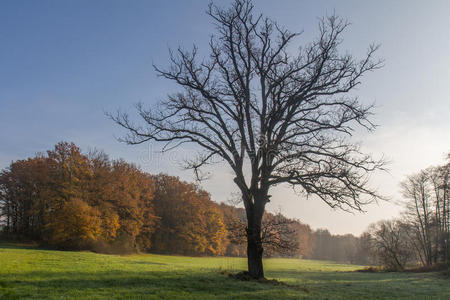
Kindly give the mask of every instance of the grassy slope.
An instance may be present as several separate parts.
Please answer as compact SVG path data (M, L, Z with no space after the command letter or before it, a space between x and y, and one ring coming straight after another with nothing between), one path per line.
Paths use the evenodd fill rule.
M434 273L363 273L351 272L359 267L316 261L288 259L268 259L264 261L267 277L282 280L290 286L280 286L250 282L241 282L221 274L220 270L229 270L235 272L245 269L246 260L238 258L197 258L173 256L148 255L117 256L96 254L88 252L67 252L30 249L0 245L0 298L42 298L91 299L158 298L171 299L178 298L207 299L212 298L227 299L232 298L291 299L351 299L372 298L405 299L417 298L450 299L450 281Z

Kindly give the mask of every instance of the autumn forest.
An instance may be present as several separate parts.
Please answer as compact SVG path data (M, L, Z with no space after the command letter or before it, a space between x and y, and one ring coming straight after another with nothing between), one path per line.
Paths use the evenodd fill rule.
M95 151L84 153L73 143L61 142L45 154L39 154L34 157L14 162L0 173L0 197L1 218L4 236L38 241L42 246L68 250L89 250L105 253L121 253L146 252L202 256L207 255L246 256L245 236L245 210L225 203L218 204L211 200L210 195L195 184L184 182L175 177L162 174L156 175L145 173L134 165L121 160L110 160L105 152ZM264 216L262 238L265 245L265 256L301 257L363 263L367 261L367 250L354 235L333 236L326 230L313 231L309 226L297 220L289 219L279 213L275 214L267 212Z

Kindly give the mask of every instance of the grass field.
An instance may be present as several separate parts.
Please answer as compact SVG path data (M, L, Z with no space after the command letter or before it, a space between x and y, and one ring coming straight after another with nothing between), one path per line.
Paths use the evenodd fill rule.
M450 280L437 273L366 273L354 272L359 266L339 264L319 261L288 259L266 259L264 262L267 278L282 280L286 285L239 281L227 276L227 271L236 272L245 269L246 263L245 259L235 258L198 258L174 256L153 255L149 254L124 256L106 255L84 252L72 252L29 249L15 245L1 244L0 249L0 298L11 299L34 298L57 299L181 299L363 299L450 299Z

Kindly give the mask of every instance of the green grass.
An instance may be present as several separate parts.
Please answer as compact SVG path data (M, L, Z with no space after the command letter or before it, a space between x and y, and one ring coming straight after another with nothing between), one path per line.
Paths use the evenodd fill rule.
M450 281L436 273L364 273L354 272L359 266L339 264L320 261L288 259L265 259L264 264L267 277L285 282L285 286L252 282L243 282L228 277L223 271L237 272L245 269L247 260L239 258L199 258L145 254L125 256L105 255L86 252L53 251L28 248L21 246L2 244L0 248L0 298L13 299L31 298L52 299L231 299L362 299L450 299Z

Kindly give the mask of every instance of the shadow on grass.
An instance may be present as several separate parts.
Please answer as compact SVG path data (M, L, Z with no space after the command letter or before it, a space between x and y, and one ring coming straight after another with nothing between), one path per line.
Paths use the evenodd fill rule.
M149 299L153 298L172 299L176 298L189 299L209 299L213 298L238 299L248 298L257 299L332 299L415 298L421 299L425 298L450 299L450 283L436 274L424 273L370 273L334 271L298 270L292 266L288 269L281 268L267 268L266 274L269 279L278 279L288 285L273 285L256 282L245 282L231 278L226 274L220 274L218 269L193 267L188 264L175 264L117 257L117 259L96 261L91 256L75 268L71 267L79 261L69 253L57 258L66 263L58 265L59 261L52 261L53 254L50 255L40 259L36 267L33 261L28 264L34 268L18 270L13 269L0 275L0 298L13 299L31 298L54 299L66 298L73 299L83 298L87 299L100 298L117 299L142 298ZM30 249L29 246L1 243L0 248L11 249ZM91 269L90 264L97 264Z
M166 263L155 262L143 261L127 261L128 264L132 264L147 265L169 265Z
M10 280L0 282L9 292L20 298L30 297L37 298L46 298L50 295L55 298L66 297L70 298L80 296L87 297L94 295L110 294L120 298L151 298L151 296L158 298L168 297L173 298L194 298L198 299L215 297L224 298L237 298L241 297L254 298L273 296L283 294L283 289L289 289L293 292L303 292L300 290L296 291L295 287L288 288L252 282L242 282L214 272L195 272L190 274L186 272L167 271L134 272L120 270L115 271L91 273L85 272L58 272L36 271L19 274Z
M379 272L381 273L363 273L347 271L324 272L320 271L299 272L290 270L275 270L267 273L268 276L276 278L295 278L306 286L312 291L320 291L325 294L336 295L345 295L349 298L366 297L371 294L373 298L429 298L439 296L443 294L450 296L450 282L445 282L442 277L436 273L418 274L397 272L393 273Z
M0 249L38 249L38 244L34 243L30 243L6 242L1 242L0 240Z
M243 282L212 271L205 272L171 271L153 271L139 272L114 270L106 272L59 272L35 271L18 274L14 278L1 282L5 292L20 298L46 298L50 295L54 298L106 297L121 298L191 298L195 299L218 298L266 298L283 299L295 298L324 299L328 297L332 299L365 298L414 298L442 296L438 289L431 290L429 284L433 282L433 278L424 274L363 274L352 272L304 272L275 270L268 272L268 276L272 278L295 279L296 283L285 286L279 286L264 284L256 282Z

